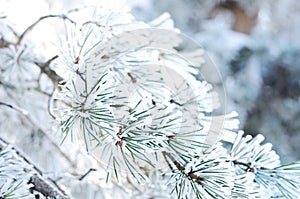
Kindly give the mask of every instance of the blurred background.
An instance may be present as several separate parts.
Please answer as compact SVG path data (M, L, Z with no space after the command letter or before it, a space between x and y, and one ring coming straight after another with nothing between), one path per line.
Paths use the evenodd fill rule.
M298 0L222 0L163 0L145 0L141 1L135 0L130 3L133 14L138 20L149 21L166 12L170 13L176 27L204 47L213 61L220 71L227 96L227 111L236 110L239 114L239 118L241 122L240 128L249 134L255 135L259 133L265 135L267 142L273 143L275 149L281 156L283 162L292 161L300 158L300 55L300 5Z

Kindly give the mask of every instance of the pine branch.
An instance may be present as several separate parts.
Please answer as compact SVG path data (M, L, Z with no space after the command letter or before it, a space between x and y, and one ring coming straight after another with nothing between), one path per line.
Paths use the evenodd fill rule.
M31 189L36 191L40 193L46 197L52 197L56 198L59 197L63 199L67 199L69 198L60 187L56 186L56 188L55 188L52 186L44 179L40 176L36 174L30 178L29 183L31 183L34 185Z
M43 173L41 169L36 165L22 152L14 146L12 148L17 156L23 160L26 164L31 165L33 169L34 175L30 177L30 179L28 183L32 183L34 185L31 189L36 191L42 194L46 197L50 197L66 199L71 198L55 183L57 182L50 180L52 179L46 179L43 177ZM0 137L0 149L1 149L5 148L8 144L9 145L13 146L7 141L4 138ZM50 184L51 181L53 185Z
M177 161L175 159L170 153L164 152L163 151L163 155L169 158L179 171L184 175L188 177L192 180L193 180L199 185L203 187L205 182L205 179L201 177L196 175L194 171L192 171L192 170L187 173L186 174L186 170L184 166L183 166Z

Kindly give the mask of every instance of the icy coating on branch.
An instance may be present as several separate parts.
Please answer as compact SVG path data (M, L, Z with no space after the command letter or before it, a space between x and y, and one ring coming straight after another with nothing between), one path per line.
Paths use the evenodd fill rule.
M225 106L226 102L222 79L219 72L203 48L176 28L167 12L148 24L136 20L127 8L104 1L97 6L86 6L70 10L60 14L52 14L40 17L19 33L0 13L0 90L1 123L1 133L9 125L26 127L17 130L28 133L23 138L30 138L42 137L45 143L39 145L38 149L50 147L47 153L48 159L43 152L41 158L56 164L56 168L71 166L65 175L57 173L48 178L56 187L60 195L65 195L59 184L65 182L65 188L79 182L84 193L68 191L69 197L98 198L208 198L296 198L300 193L299 162L281 165L279 158L270 143L263 143L264 138L261 134L255 137L245 136L243 131L238 131L237 112L228 113ZM39 197L52 198L47 191L48 187L42 180L42 172L38 172L40 176L28 173L28 167L33 167L32 162L23 163L15 160L25 159L11 147L1 148L0 153L0 198L34 198L32 190L41 193ZM54 36L49 33L49 37L39 44L31 34L45 21L55 20ZM89 171L80 177L76 169L83 168ZM61 164L55 153L60 154L68 164ZM53 137L60 137L61 145L56 144ZM57 49L50 48L50 43L55 43ZM78 152L83 147L85 156ZM64 146L74 146L63 151ZM12 138L23 142L21 137ZM101 196L92 195L98 191Z
M219 116L214 113L220 106L217 93L213 91L213 86L205 80L209 74L201 73L201 67L206 63L206 67L215 67L206 62L208 58L204 56L204 50L188 38L177 31L149 27L125 32L103 41L89 49L87 54L83 57L77 56L70 68L78 66L71 78L60 84L54 94L52 110L55 116L60 123L64 138L70 137L77 138L85 145L87 151L91 153L105 165L108 171L114 169L114 174L118 177L117 171L123 170L125 165L130 173L136 178L144 172L139 169L145 164L153 169L157 169L161 167L166 167L166 162L160 157L162 152L167 152L176 156L196 154L201 153L219 141L222 132L227 121L226 116ZM224 128L231 129L238 127L233 123ZM88 40L95 33L91 31L84 40ZM219 114L225 111L220 109Z

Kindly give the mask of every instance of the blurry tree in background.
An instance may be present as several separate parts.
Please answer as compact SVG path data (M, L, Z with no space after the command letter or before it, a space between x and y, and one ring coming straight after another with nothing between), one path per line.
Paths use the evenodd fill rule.
M299 151L300 129L300 83L299 79L300 71L299 53L300 43L298 37L300 29L298 25L300 21L299 6L298 2L294 0L284 1L280 0L270 1L266 0L260 1L255 0L243 1L205 1L199 0L177 1L175 5L172 1L149 0L142 4L138 3L134 4L133 12L138 19L149 20L164 12L169 12L174 20L176 26L189 35L204 47L221 72L225 85L228 103L228 110L238 110L241 127L254 135L260 132L267 136L268 140L273 143L278 152L283 156L286 162L300 157Z
M300 7L296 0L233 1L171 0L94 1L90 0L60 1L38 0L19 1L15 0L1 0L0 13L0 199L35 198L82 198L87 199L112 198L297 198L300 194L300 165L299 160L300 122L300 63L299 59L300 45L299 35ZM270 143L264 143L264 135Z

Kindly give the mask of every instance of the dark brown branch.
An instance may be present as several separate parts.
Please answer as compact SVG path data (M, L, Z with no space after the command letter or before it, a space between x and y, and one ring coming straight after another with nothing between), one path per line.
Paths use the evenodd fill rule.
M163 153L164 156L169 158L180 172L186 176L193 180L195 180L196 183L203 187L206 180L205 179L205 178L198 176L194 173L196 172L191 170L191 171L187 173L185 171L185 167L183 166L176 160L175 159L170 153L164 152ZM169 163L166 158L164 159L167 161L168 165ZM171 166L170 168L173 170L173 169Z
M249 163L240 162L236 160L235 160L231 162L235 165L241 165L245 167L244 171L255 173L256 172L256 168L255 167L251 167L251 164ZM265 167L261 167L258 169L267 169Z
M63 80L55 71L50 68L50 66L51 62L58 58L58 55L56 55L44 63L40 63L36 62L34 63L39 67L41 71L40 75L40 77L42 73L43 74L47 75L47 76L52 82L54 86L52 91L51 93L47 93L43 91L39 88L39 91L45 94L49 97L48 102L48 112L53 119L57 119L56 118L52 113L50 109L50 105L53 95L53 94L55 90L55 86L60 82Z
M69 197L64 194L61 193L60 194L61 190L57 190L43 179L41 176L35 174L30 178L29 183L33 184L34 186L30 189L33 190L34 190L40 193L46 197L52 197L57 198L58 196L64 199L68 199Z
M163 152L163 155L169 158L174 164L178 170L183 171L185 170L185 167L183 166L176 160L175 159L171 154L167 152Z
M58 55L57 55L53 57L44 63L40 63L36 62L34 63L40 68L41 72L42 73L46 74L51 81L55 84L56 84L61 81L63 80L55 71L50 68L50 65L52 61L58 58Z
M50 18L61 18L61 19L70 21L72 23L76 24L75 22L66 16L64 15L49 15L41 17L27 28L20 36L17 43L15 44L18 45L20 44L22 40L28 32L29 32L39 23L45 19Z
M35 174L30 178L29 183L33 184L32 190L38 191L38 192L42 194L46 197L50 196L55 198L59 196L60 197L64 199L68 199L69 198L64 192L55 182L50 179L46 179L42 176L43 174L42 170L35 165L32 161L31 162L27 156L22 152L3 138L1 136L0 139L0 149L3 149L5 146L10 145L12 146L12 149L18 157L20 157L26 164L31 165ZM49 185L51 184L47 181L50 180L56 187Z

